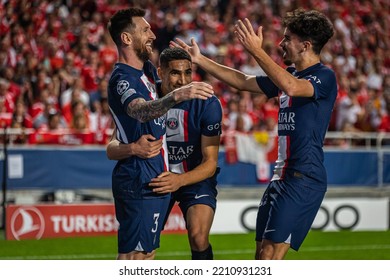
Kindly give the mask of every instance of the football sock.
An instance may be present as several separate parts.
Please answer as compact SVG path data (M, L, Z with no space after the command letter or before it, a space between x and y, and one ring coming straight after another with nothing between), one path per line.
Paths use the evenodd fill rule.
M211 244L209 244L209 246L206 250L202 251L195 251L191 250L192 256L192 260L213 260L213 253Z

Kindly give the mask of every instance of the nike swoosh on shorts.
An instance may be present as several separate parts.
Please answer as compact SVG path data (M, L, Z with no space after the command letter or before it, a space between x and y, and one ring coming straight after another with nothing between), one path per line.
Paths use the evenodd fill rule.
M197 195L196 194L195 199L200 199L198 198L209 196L208 194L203 194L205 195Z

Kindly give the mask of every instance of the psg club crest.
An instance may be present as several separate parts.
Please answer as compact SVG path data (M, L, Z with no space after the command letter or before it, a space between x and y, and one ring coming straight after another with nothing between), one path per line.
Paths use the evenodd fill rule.
M167 127L172 130L176 129L178 126L178 120L174 118L169 118L167 121Z

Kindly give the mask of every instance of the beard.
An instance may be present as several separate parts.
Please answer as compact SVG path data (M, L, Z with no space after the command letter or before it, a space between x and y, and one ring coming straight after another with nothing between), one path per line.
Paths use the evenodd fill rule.
M143 61L146 62L148 59L149 61L150 55L146 50L137 49L136 52L136 53L138 57L139 58Z
M145 62L150 59L150 54L146 48L142 45L140 44L136 44L134 47L135 52L138 58L143 61Z
M283 59L284 64L287 66L291 66L293 64L291 60L289 59Z

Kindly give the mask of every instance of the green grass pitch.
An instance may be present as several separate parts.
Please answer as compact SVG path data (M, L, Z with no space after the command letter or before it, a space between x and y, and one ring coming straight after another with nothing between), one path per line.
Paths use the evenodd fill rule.
M337 232L329 232L311 231L307 237L299 252L290 250L285 259L294 260L390 260L390 231L356 232L347 231ZM113 260L116 256L116 236L68 238L33 240L11 241L4 240L4 232L0 232L0 260L78 260ZM255 247L254 232L244 234L214 234L209 237L213 247L215 260L253 260ZM157 252L156 259L161 260L190 260L190 252L186 234L179 235L162 235L160 247Z

